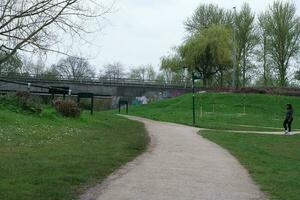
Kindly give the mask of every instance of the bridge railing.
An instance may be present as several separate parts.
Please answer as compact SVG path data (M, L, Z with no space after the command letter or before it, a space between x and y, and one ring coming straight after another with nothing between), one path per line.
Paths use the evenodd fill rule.
M111 84L124 85L128 84L133 85L143 85L148 86L146 85L154 86L183 87L187 88L191 87L192 84L190 80L167 81L151 80L143 79L138 79L120 78L116 77L94 76L81 76L73 77L64 75L44 74L40 74L18 73L7 73L3 74L4 73L0 74L0 78L8 79L13 80L30 82L29 81L35 82L33 81L50 81L48 82L55 81L67 82L90 83Z

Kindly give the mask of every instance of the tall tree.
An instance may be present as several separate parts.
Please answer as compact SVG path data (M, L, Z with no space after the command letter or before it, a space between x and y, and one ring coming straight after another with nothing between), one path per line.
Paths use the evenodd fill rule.
M270 68L269 47L268 36L267 19L267 15L266 13L262 13L258 18L259 34L259 47L257 53L258 57L258 61L262 63L262 68L263 72L262 77L262 81L264 86L268 86L272 80L270 72Z
M89 32L88 22L93 19L97 19L107 12L109 11L100 4L100 3L93 0L0 0L0 38L1 36L0 52L3 55L0 59L0 64L4 63L20 50L34 52L38 50L49 51L57 51L57 49L53 49L50 47L57 43L60 35L66 34L70 33L73 38Z
M275 1L266 13L266 24L270 45L270 56L275 65L278 74L279 82L279 86L287 86L288 84L287 73L290 66L291 60L295 58L299 54L300 30L300 19L296 13L296 8L295 4L288 2L285 3L280 1Z
M95 72L94 70L89 63L87 59L78 57L74 57L70 56L68 57L60 60L57 65L54 65L52 66L53 70L50 70L54 73L55 72L60 75L68 78L69 79L80 80L85 79L89 79L94 77L95 76Z
M258 37L254 22L255 18L255 13L251 11L251 9L248 3L244 3L240 12L237 14L235 22L236 34L236 39L238 52L237 57L238 64L237 71L237 86L241 85L240 84L244 87L246 86L247 79L246 75L249 70L253 65L250 60L249 57L254 54L254 51L255 47L258 43ZM241 76L241 81L240 79Z
M233 15L232 12L222 8L220 8L216 5L212 4L201 4L195 11L192 17L188 18L185 23L185 27L188 32L193 34L198 32L199 31L209 27L213 25L227 25L231 24L233 19Z
M209 83L212 79L215 74L229 68L231 64L231 31L227 28L223 26L212 26L196 34L195 34L187 40L185 44L180 48L180 52L183 60L190 69L191 70L196 70L202 77L204 86L208 86Z

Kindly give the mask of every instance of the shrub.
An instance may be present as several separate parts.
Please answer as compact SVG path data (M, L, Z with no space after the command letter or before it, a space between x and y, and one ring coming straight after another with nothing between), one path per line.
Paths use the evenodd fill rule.
M70 100L58 100L60 101L55 101L54 104L56 111L60 113L62 115L66 117L79 117L81 113L80 109L79 108L75 102Z
M42 110L40 102L36 99L32 97L32 95L28 92L17 92L16 95L18 102L19 108L20 106L23 110L28 111L34 113L41 113Z
M17 93L12 95L10 94L4 95L0 97L0 104L11 110L19 112L20 111L26 111L32 113L41 113L42 110L40 102L36 99L32 97L30 93L26 92L15 92Z

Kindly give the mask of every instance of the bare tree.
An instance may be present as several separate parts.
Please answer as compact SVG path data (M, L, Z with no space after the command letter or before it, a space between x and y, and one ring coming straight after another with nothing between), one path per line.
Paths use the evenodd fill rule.
M37 61L34 62L34 61L27 58L28 57L23 57L22 62L23 62L22 69L22 73L38 75L43 74L45 72L46 68L45 62L44 62L42 57L39 57Z
M80 80L85 79L89 79L94 77L95 76L95 72L94 70L86 59L77 57L73 57L71 56L64 59L60 60L57 65L54 65L50 68L52 68L52 73L56 73L55 72L60 75L68 78L69 79Z
M87 28L88 24L88 20L99 18L110 10L93 0L0 0L0 39L1 43L0 48L0 53L5 55L0 58L0 64L1 64L7 61L20 50L24 51L35 52L39 50L59 52L51 47L58 42L59 35L63 33L67 33L73 36L80 36L85 33L89 32Z
M156 73L152 65L146 65L142 66L134 68L131 69L129 74L129 78L144 81L146 80L153 81L156 79Z
M125 76L125 69L123 65L119 62L115 62L115 63L108 64L104 66L104 78L114 80L118 79L126 77Z

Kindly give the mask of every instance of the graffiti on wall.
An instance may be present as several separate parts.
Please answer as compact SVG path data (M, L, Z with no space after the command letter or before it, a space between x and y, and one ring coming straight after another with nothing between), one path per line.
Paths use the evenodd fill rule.
M154 102L170 98L173 98L184 94L185 92L186 91L178 90L162 90L164 91L154 92L146 92L143 96L132 98L126 98L129 102L130 105L145 105ZM117 108L118 106L118 104L119 100L123 97L113 97L112 102L112 108Z
M132 101L132 105L144 105L148 104L148 98L145 96L141 96L143 97L137 97Z

